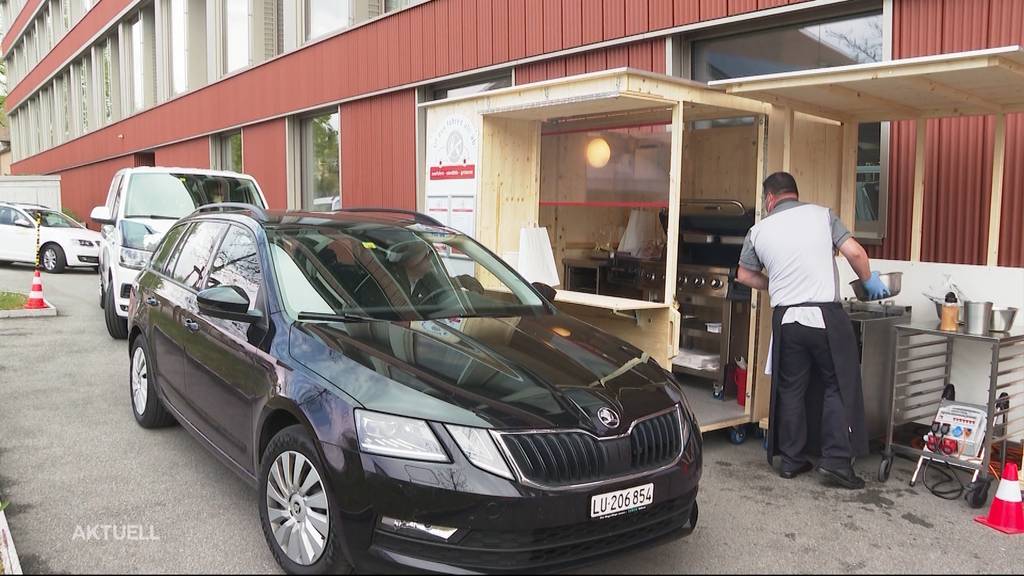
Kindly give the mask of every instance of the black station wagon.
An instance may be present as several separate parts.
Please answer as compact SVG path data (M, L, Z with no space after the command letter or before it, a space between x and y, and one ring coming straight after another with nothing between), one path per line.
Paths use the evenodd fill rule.
M179 423L225 463L259 490L258 510L266 540L276 560L290 574L346 571L512 572L560 570L688 534L696 526L698 485L701 475L701 433L673 376L635 347L555 309L550 288L532 286L478 242L423 215L401 211L269 212L247 205L223 204L204 207L171 227L133 287L130 303L130 390L133 413L143 428Z

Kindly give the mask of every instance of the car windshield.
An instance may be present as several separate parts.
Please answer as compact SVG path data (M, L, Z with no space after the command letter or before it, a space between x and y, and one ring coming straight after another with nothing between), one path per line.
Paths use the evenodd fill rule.
M385 320L411 320L479 316L511 316L547 313L547 309L536 292L507 266L470 238L447 229L429 226L338 222L326 222L316 225L290 225L269 229L270 251L286 309L294 316L302 314L338 315Z
M83 228L79 223L59 212L44 210L27 210L32 219L33 223L38 219L43 227L52 228Z
M264 208L263 203L252 180L245 178L198 174L152 173L140 173L132 176L126 198L125 218L148 218L179 219L193 212L197 207L209 204L224 202L235 202L251 204Z

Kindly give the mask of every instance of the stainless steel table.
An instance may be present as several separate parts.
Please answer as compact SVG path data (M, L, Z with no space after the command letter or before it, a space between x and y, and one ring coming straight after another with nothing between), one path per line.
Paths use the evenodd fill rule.
M991 478L989 470L993 445L1001 444L1002 462L1005 466L1008 441L1024 433L1024 330L1016 329L1008 333L991 332L985 335L969 334L961 327L956 332L940 331L936 322L896 325L892 402L886 446L878 474L879 481L887 481L895 454L901 454L919 458L919 462L926 460L945 462L957 467L974 471L973 481L968 487L968 502L974 507L982 507L986 501ZM943 398L943 392L951 382L953 359L953 346L956 341L972 341L987 345L990 354L987 399L987 418L984 448L979 458L964 459L897 443L894 439L895 428L929 418L934 414Z

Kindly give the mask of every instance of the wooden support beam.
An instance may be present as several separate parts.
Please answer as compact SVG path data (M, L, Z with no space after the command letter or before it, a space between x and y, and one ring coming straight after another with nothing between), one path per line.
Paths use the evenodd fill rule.
M1006 130L1006 114L1000 114L995 117L994 141L992 171L992 184L990 200L990 211L988 233L988 255L987 262L989 266L998 266L999 260L999 247L1002 212L1002 205L1005 158Z
M942 95L946 97L984 110L993 113L999 113L1003 112L1003 107L996 103L966 91L942 83L935 80L923 77L915 77L907 79L912 83L917 85L922 89Z
M1010 72L1022 77L1024 77L1024 67L1022 65L1004 58L997 57L993 59L994 63L998 66L1005 69Z
M800 100L787 97L783 97L769 93L753 93L742 95L745 96L767 102L777 107L782 107L794 109L807 114L812 115L842 123L850 119L848 116L836 110L827 108L811 103Z
M839 206L840 210L840 218L852 231L856 225L857 175L857 162L859 135L859 124L855 122L848 122L843 125L841 157L842 161Z
M919 111L911 107L895 101L866 93L862 91L835 84L831 84L820 87L825 91L839 98L853 99L859 101L872 108L878 108L885 111L891 111L908 118L914 118L920 115Z
M668 221L666 259L666 272L664 296L667 304L672 305L675 301L677 258L679 239L679 228L683 174L683 143L685 134L684 111L683 103L681 102L672 110L671 147L668 199Z
M910 261L915 262L921 261L923 228L923 205L924 201L926 161L926 134L927 120L919 119L915 121L916 127L916 141L913 198L912 227L911 234L911 250Z
M793 141L793 135L795 124L795 114L793 108L786 108L783 112L784 123L782 137L783 137L782 148L782 170L786 172L791 172Z

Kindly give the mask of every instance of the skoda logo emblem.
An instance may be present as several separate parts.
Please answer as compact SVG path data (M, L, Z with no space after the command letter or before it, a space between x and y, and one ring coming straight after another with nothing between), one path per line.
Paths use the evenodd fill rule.
M597 414L599 419L603 425L610 429L614 429L618 427L620 423L619 415L613 410L607 407L603 407L599 409Z

